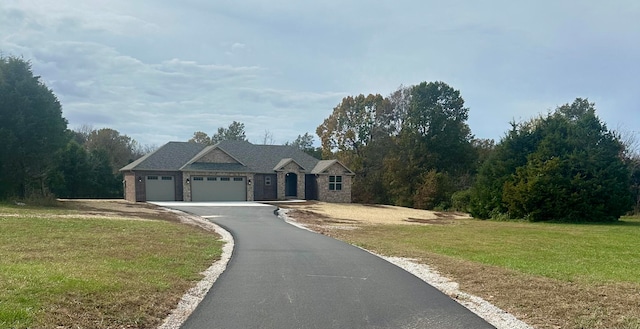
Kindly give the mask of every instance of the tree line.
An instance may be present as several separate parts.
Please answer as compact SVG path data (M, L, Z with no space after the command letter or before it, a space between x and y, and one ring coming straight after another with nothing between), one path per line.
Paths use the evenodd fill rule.
M424 82L414 86L402 87L386 97L371 94L345 97L316 130L321 139L323 157L335 157L356 172L352 192L354 202L391 204L416 208L466 211L478 218L514 218L541 221L551 220L577 222L614 221L627 212L640 210L640 157L634 151L632 142L607 127L596 115L595 104L579 98L548 113L524 122L511 122L512 127L499 142L474 138L467 123L469 112L459 91L443 82Z
M14 198L19 199L56 197L71 198L104 198L119 197L123 195L122 177L118 169L153 149L153 147L141 145L129 137L109 128L95 129L85 125L75 131L68 129L66 120L62 115L62 108L56 96L38 77L34 76L29 62L17 57L0 57L0 142L0 199Z

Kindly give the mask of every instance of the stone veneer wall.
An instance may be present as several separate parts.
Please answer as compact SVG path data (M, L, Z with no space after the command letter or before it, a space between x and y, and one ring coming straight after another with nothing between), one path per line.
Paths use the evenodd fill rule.
M245 177L246 191L247 195L246 196L246 201L254 201L254 189L255 181L253 173L209 173L187 172L183 172L183 191L184 201L191 201L191 185L186 183L186 179L192 180L190 176L204 176L202 177L212 176L221 177L219 176L232 177ZM251 180L251 185L248 184L249 180Z
M345 174L345 168L337 163L335 163L322 174L317 177L318 195L318 200L321 201L339 203L351 203L351 189L353 176ZM329 190L329 175L342 176L342 190Z
M219 149L213 149L212 151L207 154L196 161L196 162L215 163L239 163L230 156L223 151Z
M305 200L305 173L302 168L298 166L295 162L291 162L283 167L282 171L277 171L277 200L285 200L285 193L286 173L295 173L297 176L297 196L294 198L301 199Z
M136 202L136 188L135 184L136 184L135 174L132 172L126 172L124 175L124 199L131 202Z

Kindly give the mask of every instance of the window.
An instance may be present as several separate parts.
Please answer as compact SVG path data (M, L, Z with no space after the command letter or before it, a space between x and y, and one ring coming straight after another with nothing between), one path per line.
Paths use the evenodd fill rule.
M243 178L241 177L235 177L234 176L233 181L243 181Z
M161 179L165 181L169 181L172 180L173 177L171 176L162 176L162 177Z
M268 176L266 178L265 176L265 180L264 182L265 186L270 186L271 184L271 178L272 177Z
M202 177L193 177L193 181L202 181L205 179Z
M331 175L330 177L329 175L329 190L333 190L331 191L338 190L336 191L342 190L342 176L335 176Z
M150 180L158 180L158 176L147 176L147 179Z
M217 181L217 177L207 177L207 181Z
M222 177L221 176L220 181L230 181L230 178L228 177Z

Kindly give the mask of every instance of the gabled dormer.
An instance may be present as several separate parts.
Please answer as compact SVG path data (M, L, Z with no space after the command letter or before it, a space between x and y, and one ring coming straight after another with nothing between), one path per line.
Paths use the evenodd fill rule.
M213 170L236 171L247 171L247 166L241 161L228 152L216 145L212 145L205 148L179 169L183 171L209 171Z

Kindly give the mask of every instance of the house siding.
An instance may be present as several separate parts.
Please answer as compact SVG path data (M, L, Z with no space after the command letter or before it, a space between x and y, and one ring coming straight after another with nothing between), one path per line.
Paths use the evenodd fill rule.
M256 174L254 181L254 200L258 201L277 200L277 174ZM271 185L265 185L265 180L268 176L271 180Z
M337 163L330 167L317 177L318 195L318 200L321 201L337 203L351 203L351 198L352 174L346 174L344 167ZM342 190L329 190L329 175L342 176Z

